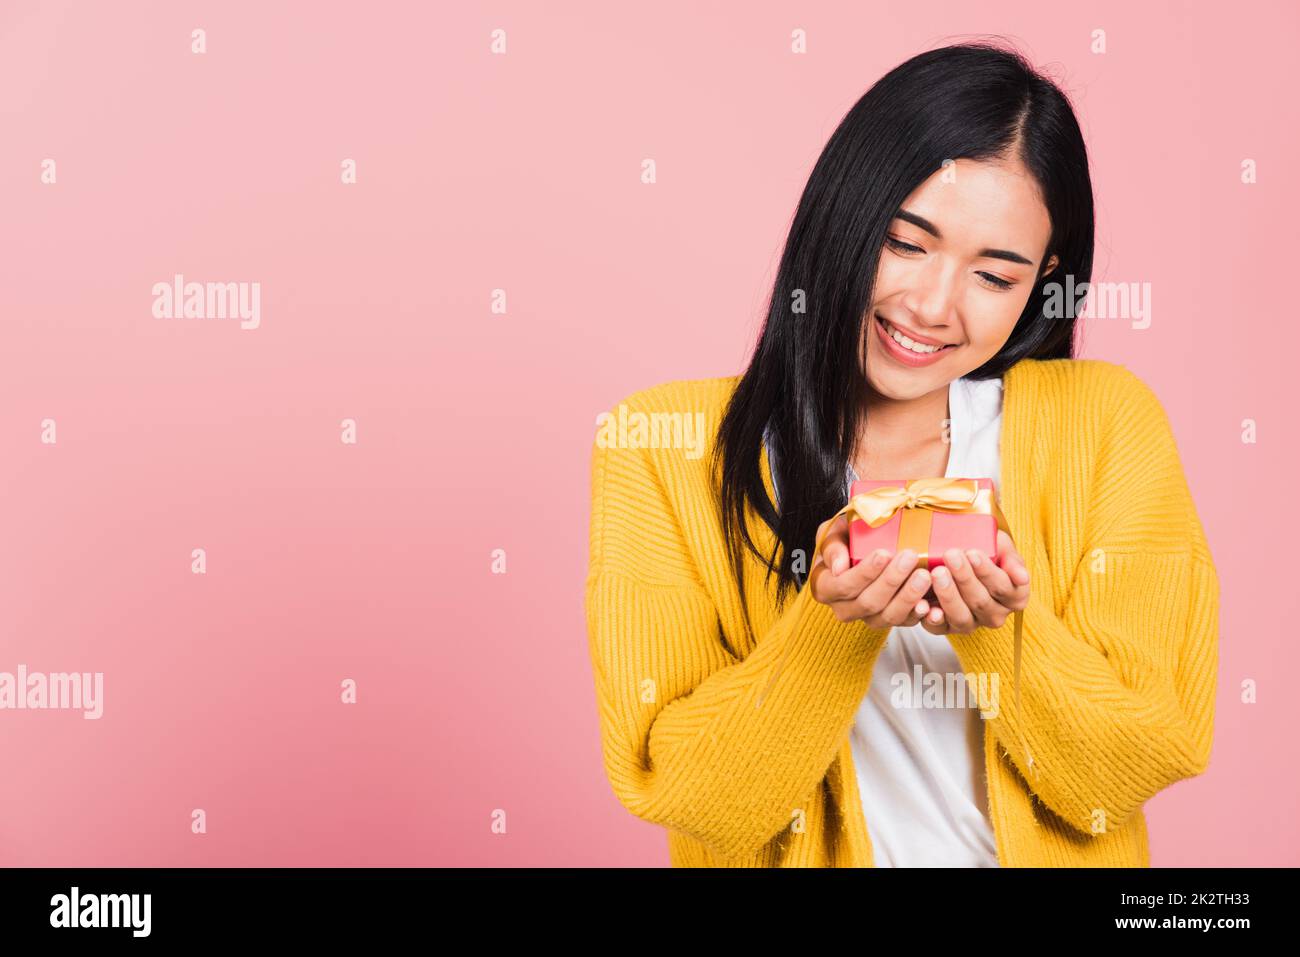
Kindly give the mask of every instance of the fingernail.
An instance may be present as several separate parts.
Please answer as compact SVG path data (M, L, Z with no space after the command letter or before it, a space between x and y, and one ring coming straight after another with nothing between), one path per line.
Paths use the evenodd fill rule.
M963 561L961 551L955 547L947 551L944 557L949 569L953 571L961 569Z
M898 569L906 571L911 568L916 562L917 556L915 552L909 548L904 550L898 555L896 560Z
M946 567L940 566L933 571L933 576L937 585L946 588L951 582L951 575Z
M979 552L975 550L967 551L967 556L973 566L978 567L981 565L983 560Z
M843 571L847 564L847 560L845 556L839 553L833 561L831 568L832 572L837 575L842 571Z
M878 568L884 565L890 557L890 553L886 550L882 549L877 549L872 555L873 566Z
M912 577L911 582L913 588L919 590L924 590L928 588L928 573L924 570L918 569Z

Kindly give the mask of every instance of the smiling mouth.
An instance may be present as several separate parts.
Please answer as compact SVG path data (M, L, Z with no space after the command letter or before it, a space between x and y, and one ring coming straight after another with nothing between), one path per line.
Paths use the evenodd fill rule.
M894 344L908 352L918 356L930 356L956 347L956 344L945 344L937 347L927 344L917 342L892 325L879 314L875 314L875 319L882 327L887 337L891 338Z

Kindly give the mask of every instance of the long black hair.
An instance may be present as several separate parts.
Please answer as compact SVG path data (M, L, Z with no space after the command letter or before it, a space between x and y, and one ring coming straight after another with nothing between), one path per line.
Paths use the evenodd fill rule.
M997 378L1021 359L1074 358L1074 309L1060 317L1043 315L1048 277L1072 274L1076 285L1090 280L1094 245L1094 207L1085 143L1067 96L1015 51L979 41L920 53L887 73L856 102L827 142L803 191L778 268L761 337L723 415L711 460L729 556L744 606L744 561L746 548L778 574L777 605L800 583L794 559L801 550L806 577L818 526L843 505L845 468L854 447L863 398L870 387L861 367L862 324L870 303L882 244L899 206L948 159L1019 159L1037 181L1052 225L1048 248L1025 309L1002 349L967 378ZM770 425L782 511L768 497L759 468L764 432ZM746 522L749 508L777 535L773 555L762 556ZM1042 270L1053 252L1060 260L1050 273Z

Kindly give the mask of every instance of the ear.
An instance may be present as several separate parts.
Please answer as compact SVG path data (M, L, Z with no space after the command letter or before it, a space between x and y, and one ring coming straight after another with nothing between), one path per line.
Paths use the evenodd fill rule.
M1042 270L1042 275L1045 275L1053 271L1059 263L1059 260L1057 256L1053 254L1045 265Z

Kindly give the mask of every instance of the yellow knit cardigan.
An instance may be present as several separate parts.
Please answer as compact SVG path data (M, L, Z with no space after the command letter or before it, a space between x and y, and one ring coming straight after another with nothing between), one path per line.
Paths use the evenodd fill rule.
M669 382L633 393L611 411L610 427L598 431L592 458L592 514L585 605L605 770L617 798L633 815L666 828L672 866L814 867L872 866L872 851L852 760L849 731L889 631L839 619L804 588L776 609L775 576L765 585L765 564L749 555L744 609L731 575L708 466L721 413L738 377ZM1100 360L1021 360L1004 375L1000 500L1015 542L1031 573L1032 595L1024 616L1020 709L1007 694L984 728L989 808L1000 865L1007 866L1150 866L1143 804L1160 790L1206 769L1211 753L1217 670L1218 582L1166 414L1150 388L1124 367ZM1012 686L1012 615L1001 628L949 636L969 682L975 674L999 675L1002 688ZM775 537L753 516L750 527L767 555ZM755 707L775 666L788 650L779 680ZM759 461L770 498L771 478L765 453Z

